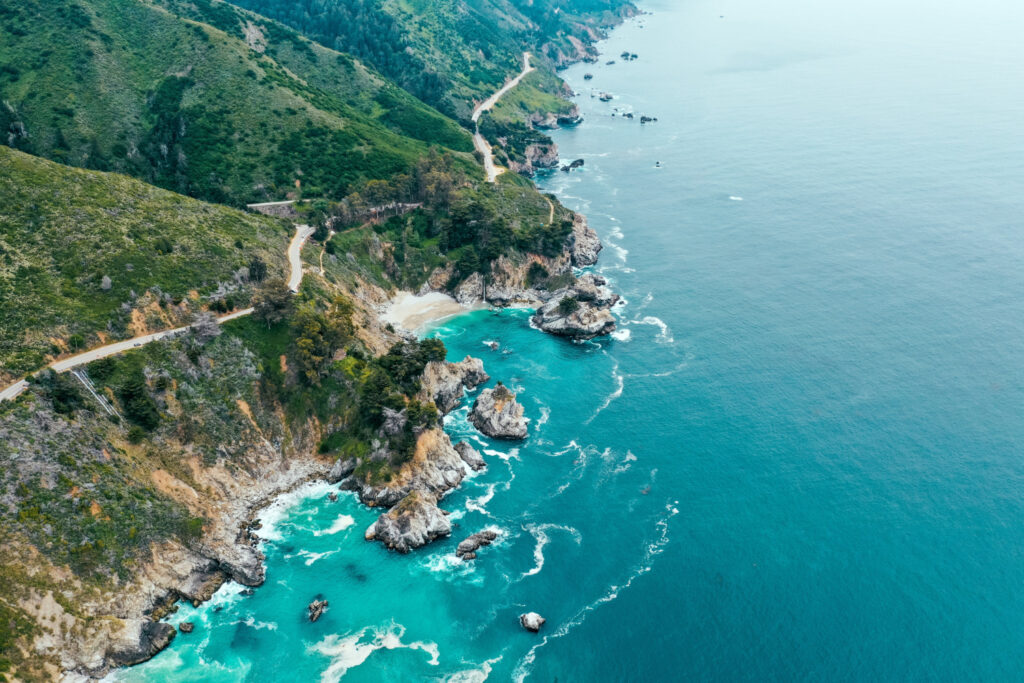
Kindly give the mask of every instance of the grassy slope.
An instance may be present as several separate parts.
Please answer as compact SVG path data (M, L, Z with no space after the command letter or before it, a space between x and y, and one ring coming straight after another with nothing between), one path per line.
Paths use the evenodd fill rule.
M131 315L121 305L155 287L179 301L195 290L201 297L218 288L219 283L233 283L233 274L258 256L268 265L271 274L284 275L288 269L284 254L292 229L278 220L189 199L122 175L74 169L0 146L0 332L0 375L19 375L42 366L57 342L81 334L83 347L98 344L97 332L125 331ZM168 316L178 307L165 305L161 312ZM102 289L104 275L110 278L110 290Z
M280 198L301 180L308 194L341 192L360 178L385 178L405 170L426 151L426 139L467 153L472 147L467 134L447 119L347 57L314 45L270 21L245 17L224 3L190 9L167 1L167 8L134 0L80 0L79 4L30 1L0 9L0 91L5 104L0 107L0 121L12 146L73 165L121 171L193 196L228 203ZM260 36L252 50L243 38L243 26L252 22ZM174 14L174 10L212 22L230 32Z

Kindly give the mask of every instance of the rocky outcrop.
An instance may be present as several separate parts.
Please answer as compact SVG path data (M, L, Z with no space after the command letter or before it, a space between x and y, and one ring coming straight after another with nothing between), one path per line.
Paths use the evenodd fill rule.
M532 177L538 169L544 169L557 168L559 159L558 154L558 147L554 142L548 143L535 143L528 145L524 151L524 161L509 160L508 165L514 171L526 176Z
M524 439L527 435L527 420L524 416L524 407L516 401L516 395L501 383L497 387L484 390L474 403L468 420L481 432L493 438L504 439Z
M572 231L568 239L568 246L572 264L577 267L582 267L593 265L597 262L599 254L603 247L597 234L588 224L584 216L578 213L574 215Z
M483 276L479 273L474 273L458 284L453 293L454 298L463 306L470 307L478 303L484 299L485 293L485 284Z
M527 630L535 633L539 631L542 626L546 623L546 619L534 611L520 615L519 619L522 627Z
M558 115L556 121L559 126L570 126L579 124L582 120L582 116L577 105L574 104L569 110Z
M568 164L562 166L560 170L563 172L569 172L585 165L585 160L581 158L575 160Z
M108 661L115 666L131 666L147 660L168 646L177 634L177 628L167 623L143 619L125 620L121 638L111 643L107 656Z
M439 426L425 431L418 437L412 458L403 464L388 482L351 477L342 483L344 488L356 491L363 503L372 506L390 507L397 504L411 493L416 492L431 496L437 500L459 484L467 473L466 465L452 445L449 437ZM388 457L388 452L371 453L370 460Z
M453 447L468 467L474 471L479 471L486 468L486 463L478 451L466 441L461 441Z
M185 621L178 624L178 630L182 633L186 634L191 633L194 631L195 626L193 622Z
M328 606L328 600L314 599L308 606L308 617L310 622L316 622L321 616Z
M485 529L470 536L459 543L456 549L456 555L465 561L470 561L476 559L476 551L483 547L490 545L499 536L499 532L491 529Z
M408 495L390 510L382 515L365 531L365 539L370 540L379 540L388 548L404 554L451 533L451 525L443 511L438 508L434 497L428 494L415 491Z
M616 328L615 320L609 309L619 300L618 295L612 293L607 287L604 278L591 274L585 274L574 285L555 292L547 302L539 308L531 319L534 324L545 332L578 340L585 340L612 333Z
M432 400L443 415L458 407L465 389L472 389L489 379L481 360L467 355L463 360L457 363L438 361L431 361L425 366L421 382L421 400Z

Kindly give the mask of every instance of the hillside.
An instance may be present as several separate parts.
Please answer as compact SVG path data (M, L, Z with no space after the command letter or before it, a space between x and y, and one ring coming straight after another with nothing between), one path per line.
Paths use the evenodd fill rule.
M195 311L222 303L231 308L247 305L253 280L286 273L285 251L292 229L280 221L190 199L122 175L71 168L0 146L0 337L0 378L19 376L42 366L53 355L188 322Z
M317 42L357 55L428 103L458 118L467 118L474 100L480 101L520 68L519 54L526 49L535 53L542 67L550 71L592 54L589 45L602 31L636 10L624 0L363 0L233 0L236 4L283 22ZM528 84L526 88L557 95L544 83Z
M433 144L468 154L472 149L469 135L456 124L348 56L309 42L289 29L221 3L146 3L139 0L81 0L72 4L31 1L0 7L0 124L9 146L76 166L127 173L157 185L203 199L232 204L280 198L295 190L308 196L343 193L361 180L387 178L407 170Z

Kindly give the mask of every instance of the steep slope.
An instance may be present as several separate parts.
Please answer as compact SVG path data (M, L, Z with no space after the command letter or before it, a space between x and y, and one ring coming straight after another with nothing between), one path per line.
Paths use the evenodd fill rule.
M469 154L473 146L466 131L349 57L315 45L280 25L239 11L224 3L146 3L139 0L77 0L61 4L31 0L0 8L0 97L0 125L10 146L73 165L123 172L191 196L231 204L278 198L296 190L309 195L339 193L362 179L386 178L408 169L429 148L427 141Z
M625 0L359 0L232 0L239 5L292 26L319 42L357 55L425 101L459 118L467 118L474 100L481 100L518 70L521 51L532 50L548 70L592 55L589 45L603 30L636 10ZM549 83L534 83L538 93L558 94L558 83L552 91Z
M252 284L267 277L280 277L286 272L285 251L292 229L281 221L187 198L122 175L75 169L0 146L0 354L0 380L38 369L52 356L189 322L194 313L205 308L242 308L248 304Z

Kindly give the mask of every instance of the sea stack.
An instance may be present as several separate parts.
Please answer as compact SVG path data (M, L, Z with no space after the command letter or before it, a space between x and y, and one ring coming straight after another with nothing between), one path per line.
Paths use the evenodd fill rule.
M520 615L519 619L522 627L527 630L535 633L539 631L546 621L542 616L535 612L529 612Z
M468 419L479 431L492 438L513 440L527 438L527 420L524 416L524 407L516 401L516 395L502 384L498 384L495 388L484 390L474 403Z

